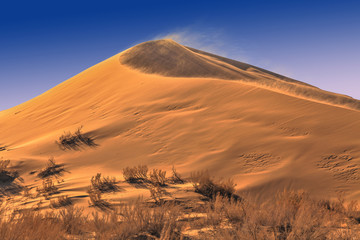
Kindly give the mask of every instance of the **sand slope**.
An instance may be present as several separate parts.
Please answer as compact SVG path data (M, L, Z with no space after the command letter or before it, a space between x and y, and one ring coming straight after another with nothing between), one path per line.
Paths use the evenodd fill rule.
M168 170L175 165L179 171L185 174L195 170L207 169L216 176L234 178L241 190L247 190L263 195L271 194L276 190L288 187L306 189L316 196L334 196L337 191L346 191L350 198L360 199L359 171L360 167L360 113L356 108L358 101L345 96L329 93L316 88L261 69L255 68L184 47L172 41L149 42L151 48L141 45L114 56L75 76L36 98L11 109L0 112L0 145L8 145L8 150L0 152L0 158L9 159L18 167L26 183L36 185L40 182L28 172L41 168L49 157L53 156L59 162L65 163L69 172L64 177L63 191L72 196L84 196L91 177L99 172L120 178L122 167L144 164ZM80 151L71 150L63 151L54 143L64 131L74 131L82 125L84 132L93 136L98 146L93 148L85 147Z

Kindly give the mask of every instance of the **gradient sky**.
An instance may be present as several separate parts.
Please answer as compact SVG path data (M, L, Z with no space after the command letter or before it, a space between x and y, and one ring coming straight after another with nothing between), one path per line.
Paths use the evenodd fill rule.
M1 1L0 6L0 111L9 108L31 99L91 66L117 53L143 41L166 37L170 37L181 43L255 65L314 85L326 90L342 93L360 99L360 78L358 73L360 69L360 5L357 1L323 0L302 1L298 0L274 1L268 0L234 1L64 1Z

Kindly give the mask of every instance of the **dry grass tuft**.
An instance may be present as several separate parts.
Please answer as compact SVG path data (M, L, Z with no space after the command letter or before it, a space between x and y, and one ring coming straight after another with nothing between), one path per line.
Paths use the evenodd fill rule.
M50 207L53 208L58 208L68 206L72 204L72 200L67 196L65 195L61 195L63 196L56 197L58 198L54 200L50 200Z
M234 194L236 185L232 180L220 181L216 181L212 178L210 176L208 172L206 171L199 171L201 172L197 172L191 173L191 177L190 177L196 192L197 192L205 196L210 198L214 198L218 195L229 198L238 198L238 196Z
M154 185L165 186L166 184L166 171L164 171L157 169L153 169L152 173L150 173L150 180Z
M182 184L186 182L184 181L186 180L182 179L181 175L177 172L174 166L172 168L172 175L169 180L171 180L169 181L175 184Z
M92 177L91 180L91 187L101 192L113 192L118 190L119 188L116 184L116 178L114 177L101 177L101 173L97 173L97 175Z
M47 178L49 179L44 179L42 183L42 187L38 187L37 190L38 193L41 194L47 199L49 198L49 196L54 194L59 193L58 188L54 183L51 178Z
M19 173L17 171L9 169L10 161L11 160L0 160L0 182L3 183L10 183L14 181L15 179L19 179L21 181L23 180L19 177Z
M89 195L90 200L89 202L89 206L101 208L99 209L105 209L110 207L110 204L106 201L102 199L102 193L100 190L89 187L89 188L87 192Z
M65 133L61 136L59 138L56 142L60 148L61 149L65 151L66 150L79 150L83 146L96 147L97 145L94 140L95 139L86 134L82 133L82 127L81 125L74 133L68 132L63 132Z
M148 181L148 167L145 165L138 165L140 166L131 167L127 167L123 169L123 176L125 180L126 181L130 183L140 183Z
M50 158L48 161L47 165L44 169L40 170L37 176L42 179L50 177L55 176L55 177L62 176L65 171L64 167L64 164L58 164L56 163L54 158Z

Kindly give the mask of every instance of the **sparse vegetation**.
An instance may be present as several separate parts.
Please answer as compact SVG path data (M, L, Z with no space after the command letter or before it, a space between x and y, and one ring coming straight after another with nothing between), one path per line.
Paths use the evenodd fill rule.
M54 209L62 208L51 212L38 212L44 205L43 199L32 209L17 211L10 204L5 212L5 207L0 205L0 214L10 211L9 217L0 218L0 239L102 239L106 240L115 239L160 239L164 240L193 239L272 239L276 240L315 239L357 239L360 233L360 210L356 202L347 203L341 196L338 200L316 200L310 197L306 192L298 191L282 191L267 201L257 201L250 195L244 195L240 198L235 195L235 184L231 181L214 180L207 172L198 172L190 174L195 191L207 197L203 202L191 201L186 201L179 199L163 198L167 193L162 187L165 182L165 172L157 169L153 170L147 179L148 168L143 166L128 168L136 180L145 181L153 201L145 202L139 200L135 202L122 202L118 205L113 205L103 199L103 194L116 190L116 179L98 174L91 179L91 185L88 190L90 206L102 211L95 211L91 217L83 213L83 209L73 206L70 198L66 194L49 200L49 206ZM50 195L58 192L58 188L54 184L51 177L43 178L43 186L36 190L48 200ZM26 187L24 191L24 196L29 194L30 189ZM0 163L3 169L7 169L8 163Z
M223 180L216 181L211 177L207 171L203 171L199 172L195 172L191 174L191 180L195 189L195 191L205 196L210 198L214 198L218 195L229 198L238 198L238 196L234 193L236 184L231 180L230 179L225 181Z
M0 146L0 151L6 151L7 149L7 147L5 146Z
M64 164L58 164L56 163L54 158L50 158L48 161L47 165L44 169L40 170L37 176L42 179L54 176L55 177L62 176L65 171L64 166Z
M148 181L148 167L145 165L138 165L140 166L131 167L127 167L123 169L123 176L126 182L133 183L144 182Z
M156 184L154 185L150 185L149 190L150 192L150 196L154 201L158 205L163 203L163 197L165 192L161 187L160 185Z
M79 150L83 146L96 147L97 145L94 140L95 139L91 137L87 134L82 133L82 127L81 125L74 133L68 132L64 132L64 134L59 137L58 141L56 141L56 142L60 148L61 149L65 151L66 150Z
M62 195L60 196L59 196L55 199L50 200L50 207L54 208L58 208L71 205L72 204L72 200L66 195Z
M100 191L101 192L111 192L116 191L118 190L118 186L116 184L116 178L114 177L101 177L101 173L96 174L98 175L92 177L91 180L91 186L92 188Z
M108 208L110 205L108 202L102 199L102 192L99 190L95 188L91 187L90 186L87 192L89 195L90 200L89 202L89 206L93 206L102 209Z
M153 170L150 174L150 180L152 184L161 186L165 186L166 184L166 171L164 171L157 169L153 169Z
M42 183L42 187L38 187L37 190L38 193L43 195L46 199L51 195L58 193L58 187L56 186L55 185L51 178L46 178L48 179L44 179Z
M172 177L171 175L170 180L172 183L179 184L183 184L185 182L184 179L182 179L181 175L177 172L174 166L172 168Z
M0 160L0 182L5 183L10 183L14 181L15 179L19 178L19 174L17 171L9 169L10 160Z

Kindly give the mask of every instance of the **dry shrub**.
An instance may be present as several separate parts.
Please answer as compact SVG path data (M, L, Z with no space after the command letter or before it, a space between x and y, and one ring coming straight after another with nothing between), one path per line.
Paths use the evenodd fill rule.
M58 220L56 215L52 213L43 214L39 212L29 211L25 211L21 212L15 213L8 218L0 218L0 239L12 239L16 240L29 239L45 240L52 239L65 239L65 232Z
M185 182L182 178L180 174L176 171L175 167L173 165L172 170L172 177L170 177L170 181L175 184L183 184Z
M135 183L148 181L148 167L145 165L138 165L140 166L131 167L127 167L123 169L123 176L125 180L126 181L130 183Z
M79 235L84 233L87 229L88 221L89 221L87 216L83 214L83 209L81 208L77 208L73 206L69 206L64 209L60 210L59 215L55 217L59 220L62 229L64 229L66 233L70 234Z
M153 169L152 173L150 173L150 180L154 185L165 186L166 184L166 171L164 171L157 169Z
M89 187L88 191L87 192L89 195L90 200L89 205L90 206L97 207L101 209L109 208L110 206L110 204L106 201L102 199L102 192L99 190L95 188Z
M201 172L197 172L191 173L191 180L195 189L195 191L205 196L210 198L214 198L218 195L229 198L238 198L238 196L234 194L236 184L231 180L230 179L225 181L221 180L220 181L216 181L212 178L210 176L208 172L206 171L199 171Z
M142 203L137 201L126 205L120 206L116 211L117 215L121 216L120 222L121 222L119 227L127 230L118 235L120 239L129 239L132 235L132 237L136 236L149 234L158 238L163 239L180 239L180 235L182 224L177 221L181 213L179 207L171 203L163 204L159 206L152 208L147 207ZM134 239L144 239L142 238L131 238Z
M7 147L5 146L0 146L0 151L6 151L7 149Z
M213 200L209 202L206 212L205 224L207 224L215 229L215 234L210 235L212 239L286 239L294 240L297 239L354 239L353 237L360 233L358 226L347 214L358 213L357 208L354 203L347 206L344 205L340 206L341 202L329 202L332 206L336 206L340 209L346 209L342 212L338 212L325 208L321 205L321 201L311 199L307 193L291 191L284 191L275 196L275 198L265 202L259 203L243 197L241 201L235 201L235 200L218 196ZM209 233L205 233L204 238L209 238ZM227 226L224 227L223 223L228 223Z
M61 195L63 196L59 196L54 200L50 200L50 207L53 208L58 208L68 206L72 204L72 200L67 196L65 195Z
M118 186L116 184L116 178L114 177L101 177L101 173L97 173L97 175L92 177L91 180L91 186L92 188L100 191L101 192L113 192L118 190Z
M11 160L1 160L0 163L0 182L5 183L10 183L14 181L15 179L19 179L21 181L23 180L19 177L19 173L17 171L9 169L10 161Z
M43 195L46 199L47 198L51 195L58 193L58 188L53 182L51 178L47 178L49 179L44 179L42 183L42 187L38 187L37 190L38 193Z
M65 171L64 167L64 164L58 164L56 163L54 158L50 158L48 161L47 165L44 169L40 170L37 176L40 178L46 178L50 177L55 176L55 177L62 176Z
M158 205L163 203L163 198L165 191L159 186L161 185L156 184L155 185L151 185L149 186L150 196L154 201Z
M82 127L81 125L74 133L68 132L63 132L65 133L61 136L59 138L56 142L60 148L61 149L65 151L66 150L78 150L83 146L96 147L97 145L94 140L95 139L91 137L87 134L83 134L82 131Z

